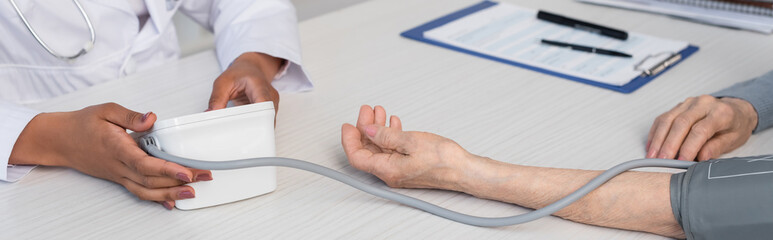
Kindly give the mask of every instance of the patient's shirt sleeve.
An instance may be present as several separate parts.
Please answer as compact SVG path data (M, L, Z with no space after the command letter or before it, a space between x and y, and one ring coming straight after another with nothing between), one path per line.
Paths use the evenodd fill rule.
M0 100L0 166L7 166L5 170L0 170L0 181L15 182L28 173L35 167L33 166L8 165L11 152L17 139L26 126L39 112L4 101Z
M675 217L684 230L687 239L770 239L773 234L773 187L773 155L710 160L693 165L685 172L672 175L670 184L671 202L672 209Z
M743 99L751 103L757 112L758 116L758 124L754 131L754 133L773 127L773 70L759 77L743 82L742 82L710 95L717 97L731 97Z

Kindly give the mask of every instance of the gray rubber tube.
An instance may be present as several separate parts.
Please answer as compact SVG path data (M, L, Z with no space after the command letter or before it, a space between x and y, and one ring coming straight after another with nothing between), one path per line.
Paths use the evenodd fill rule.
M453 211L412 197L369 185L337 171L312 163L295 159L275 157L258 158L217 162L196 160L179 157L164 152L158 148L152 138L142 138L140 142L141 147L152 156L192 168L212 170L224 170L268 166L275 166L295 168L319 174L338 181L375 196L401 203L450 220L470 225L485 227L494 227L514 225L532 221L552 214L578 200L617 175L631 169L646 167L663 167L685 169L696 163L683 161L660 159L643 159L627 161L605 171L574 192L559 200L543 208L527 213L515 216L490 218L473 216Z

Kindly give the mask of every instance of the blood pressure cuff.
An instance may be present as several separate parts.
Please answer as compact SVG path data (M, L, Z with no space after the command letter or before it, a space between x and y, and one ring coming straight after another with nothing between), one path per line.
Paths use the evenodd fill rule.
M746 157L710 160L693 165L685 172L672 175L670 183L671 204L674 215L684 230L687 239L773 239L773 155Z

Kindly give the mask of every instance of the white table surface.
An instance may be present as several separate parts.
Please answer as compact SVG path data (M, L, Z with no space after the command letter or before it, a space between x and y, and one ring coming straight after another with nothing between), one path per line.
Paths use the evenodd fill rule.
M385 187L378 179L350 167L340 145L340 125L345 122L354 123L360 104L379 104L402 118L406 129L433 132L453 139L473 153L512 163L551 167L604 169L627 160L643 157L647 132L653 119L685 98L715 91L773 69L771 36L704 25L648 14L583 4L572 1L509 1L525 7L544 9L625 29L668 38L684 40L701 47L700 52L632 94L623 94L475 57L400 37L398 33L479 1L475 0L374 0L300 23L305 68L311 75L316 86L312 92L283 94L276 130L278 156L302 159L336 169L369 183ZM166 211L158 204L139 200L120 186L63 168L39 167L18 183L0 183L0 239L53 238L250 238L292 239L325 238L378 239L480 239L503 238L540 239L661 239L657 235L591 226L551 217L518 226L491 228L473 227L443 219L396 203L376 198L334 181L310 173L284 168L278 169L278 190L263 196L221 206L191 211ZM32 106L43 111L75 110L90 105L113 101L140 112L153 111L162 119L203 111L206 107L212 80L220 73L213 53L209 51L148 71ZM522 213L527 210L514 205L478 199L465 194L433 190L396 190L451 209L480 216L505 216ZM725 156L772 153L773 130L752 136L747 144Z

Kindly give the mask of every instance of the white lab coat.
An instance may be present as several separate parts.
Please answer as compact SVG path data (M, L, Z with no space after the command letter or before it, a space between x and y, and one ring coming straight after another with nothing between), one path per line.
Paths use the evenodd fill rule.
M281 77L272 83L280 91L300 91L312 89L312 85L300 66L301 58L295 10L289 0L145 0L150 18L140 30L138 17L125 0L80 0L93 25L96 35L95 47L86 54L72 61L64 61L54 57L44 50L29 32L8 1L0 1L0 100L0 166L7 164L14 143L25 126L38 112L19 105L37 102L125 76L179 58L179 48L175 31L171 20L174 13L179 10L215 33L216 52L221 68L225 69L236 57L245 52L260 52L288 60L289 64ZM72 1L50 0L16 0L18 5L33 28L50 48L62 55L73 55L89 40L89 31L81 15ZM27 173L31 168L26 166L8 166L5 171L0 168L0 180L14 181Z

